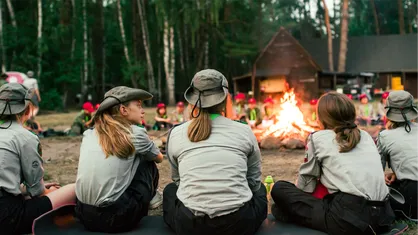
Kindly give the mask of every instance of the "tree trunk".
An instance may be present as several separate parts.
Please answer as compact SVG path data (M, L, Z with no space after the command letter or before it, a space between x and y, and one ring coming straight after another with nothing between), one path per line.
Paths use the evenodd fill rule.
M124 50L125 58L127 62L129 69L132 65L132 63L131 61L127 44L126 39L125 31L124 29L122 12L120 2L122 0L117 0L117 4L118 18L120 29L122 39ZM132 85L134 88L138 88L138 82L135 77L136 76L131 75L131 79Z
M165 19L164 26L164 64L166 79L166 83L168 91L168 95L169 105L174 105L175 103L174 77L174 46L172 42L173 40L173 31L172 27L169 26L167 19Z
M149 41L148 28L146 18L145 6L143 0L137 0L138 10L140 18L142 30L143 41L144 47L146 54L147 65L148 81L148 86L149 90L152 94L156 94L155 88L155 84L153 67L151 58L150 45Z
M348 28L348 17L349 19L348 10L349 0L343 0L342 8L341 13L341 25L340 46L339 57L338 72L345 72L346 62L347 47L347 43L348 39L347 40Z
M8 8L12 24L14 29L13 36L15 41L17 41L17 23L14 11L13 6L11 2L11 0L6 0L6 1ZM15 56L16 58L16 53L14 47L12 50L12 56L10 60L10 68L12 71L13 67L13 63Z
M42 12L42 0L37 0L38 6L38 26L37 45L37 51L38 55L37 62L37 78L39 79L41 75L42 69L42 24L43 22L42 17L43 19Z
M373 14L375 27L375 31L376 35L380 35L380 31L379 22L378 18L377 11L374 0L370 0L372 10Z
M177 30L178 43L179 47L180 59L180 67L182 71L183 73L185 69L184 60L183 47L182 43L181 30Z
M93 54L94 58L95 72L96 76L95 77L95 87L94 85L95 97L96 99L103 96L101 87L103 82L103 77L104 63L103 65L104 57L104 52L103 54L104 46L104 31L103 0L96 0L95 5L95 18L94 16L95 23L93 27L92 44Z
M3 26L2 9L2 4L0 0L0 40L1 58L1 69L2 73L6 72L6 54L3 39Z
M333 72L334 71L333 56L333 51L332 38L332 34L331 30L329 13L328 8L325 1L326 0L322 0L325 16L325 24L327 33L328 45L328 55L329 71Z
M403 1L402 0L398 0L398 12L399 20L398 18L399 24L399 30L400 34L405 34L405 30L404 15Z
M72 28L72 37L71 52L71 59L73 62L75 50L76 44L76 24L77 26L76 22L77 18L76 17L76 11L75 0L71 0L72 10L72 23L73 27Z
M87 20L87 11L86 0L83 0L82 4L83 4L83 51L83 60L84 64L83 77L83 82L81 83L82 87L82 101L83 103L86 98L86 97L88 89L88 63L88 39Z

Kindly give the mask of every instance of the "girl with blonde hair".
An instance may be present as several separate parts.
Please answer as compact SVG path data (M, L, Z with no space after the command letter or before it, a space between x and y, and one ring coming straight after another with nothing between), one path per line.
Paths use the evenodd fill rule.
M359 129L355 123L356 115L355 106L349 98L342 94L331 92L323 95L319 100L317 108L318 120L322 130L313 133L308 137L306 155L307 161L301 165L296 186L288 182L282 181L276 182L272 190L271 195L275 203L272 212L276 219L295 223L331 234L377 234L387 230L394 220L394 215L389 203L389 191L385 183L381 169L379 154L372 138L368 133ZM325 186L330 194L321 199L317 198L312 194L319 183Z
M44 183L43 177L44 175L41 144L37 136L26 129L23 125L32 115L34 107L32 103L35 96L35 92L18 83L9 83L0 87L0 196L0 225L2 234L26 234L32 232L32 224L34 220L43 214L64 204L74 203L75 199L75 185L71 184L61 187L56 183Z
M151 201L156 194L159 176L158 170L155 163L159 163L163 160L163 156L148 136L145 128L139 126L142 122L145 113L141 102L152 98L151 94L143 90L120 86L112 89L105 94L105 99L100 105L93 119L95 127L84 132L80 154L76 185L77 204L76 209L76 215L87 230L98 232L124 232L134 229L142 218L147 215ZM161 205L162 200L154 202L155 206Z

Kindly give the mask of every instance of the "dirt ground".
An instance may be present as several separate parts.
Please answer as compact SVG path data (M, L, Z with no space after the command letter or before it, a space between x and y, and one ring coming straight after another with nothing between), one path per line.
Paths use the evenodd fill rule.
M49 182L57 182L63 185L75 182L81 141L81 137L59 137L55 138L45 138L40 140L43 148L43 154L45 173L45 180ZM271 175L275 181L280 180L295 182L299 166L303 162L304 150L262 150L262 174L263 180L266 176ZM51 128L58 130L63 130L71 126L71 122L78 113L74 113L41 115L36 118L44 129ZM161 191L171 180L169 161L165 160L159 165L160 179L159 186ZM154 112L148 109L146 119L148 123L152 124ZM150 211L150 215L162 215L162 208L160 207L155 210ZM408 230L408 234L417 234L417 227L413 224L409 224L412 229ZM151 137L159 136L162 132L149 131ZM369 131L372 135L378 134L374 128Z

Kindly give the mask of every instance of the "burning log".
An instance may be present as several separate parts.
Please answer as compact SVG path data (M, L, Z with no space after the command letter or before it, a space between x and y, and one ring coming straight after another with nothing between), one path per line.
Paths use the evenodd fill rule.
M305 122L304 116L297 104L297 100L293 91L291 90L285 93L280 103L279 111L276 116L276 122L265 130L260 134L256 134L259 136L260 146L263 148L272 149L276 149L282 147L290 149L304 149L304 140L311 132L315 131L315 128Z

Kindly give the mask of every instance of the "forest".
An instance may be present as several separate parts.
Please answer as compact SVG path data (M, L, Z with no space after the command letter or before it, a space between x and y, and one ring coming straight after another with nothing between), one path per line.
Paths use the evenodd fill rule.
M417 0L221 0L0 0L0 58L2 71L34 71L39 84L42 97L41 109L52 110L63 110L75 105L75 96L80 93L83 100L90 93L94 102L100 102L105 91L115 86L122 85L140 88L150 91L156 97L153 102L164 102L171 104L181 99L195 72L205 68L213 68L222 72L228 79L251 71L252 63L274 34L283 26L297 39L320 38L341 38L342 42L351 36L398 34L417 33ZM340 53L340 61L334 61L335 70L344 72Z

